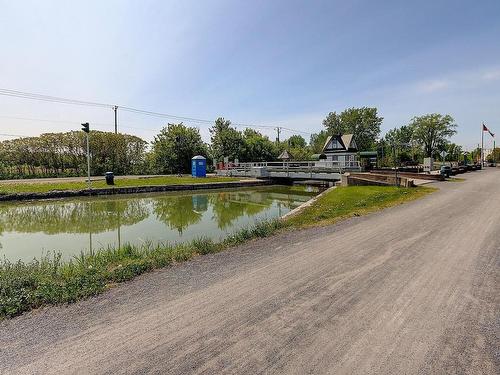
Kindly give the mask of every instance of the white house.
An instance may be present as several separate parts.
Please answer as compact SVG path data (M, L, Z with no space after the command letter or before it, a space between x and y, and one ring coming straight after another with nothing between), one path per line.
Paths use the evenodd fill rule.
M326 156L326 161L330 162L338 162L340 166L353 167L358 166L358 162L356 157L358 151L356 143L352 134L346 134L344 135L337 135L329 136L326 141L322 151Z

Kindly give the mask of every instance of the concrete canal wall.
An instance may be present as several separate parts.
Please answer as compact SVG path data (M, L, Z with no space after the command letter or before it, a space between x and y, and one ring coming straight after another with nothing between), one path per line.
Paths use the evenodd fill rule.
M309 200L303 203L299 206L292 210L286 214L281 216L280 218L281 220L285 220L297 215L303 211L305 209L310 206L314 203L321 197L336 188L336 186L332 186L319 194L313 197Z
M0 195L0 201L10 201L31 200L61 198L85 196L91 196L144 193L159 192L184 191L189 191L207 189L221 189L270 185L274 183L270 180L250 180L248 181L241 181L223 182L174 185L159 185L131 187L108 188L92 189L54 191L39 193L20 193Z
M410 187L414 186L414 180L407 177L403 177L399 175L396 179L395 175L384 174L363 173L347 173L342 175L342 185L345 186L392 186L396 185L404 187Z

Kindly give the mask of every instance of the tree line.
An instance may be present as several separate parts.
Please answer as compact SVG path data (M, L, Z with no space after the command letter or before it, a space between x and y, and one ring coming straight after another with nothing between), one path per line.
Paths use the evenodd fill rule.
M464 151L461 146L449 141L452 136L456 134L456 125L453 118L449 115L431 114L422 116L414 117L409 123L398 128L391 129L378 141L378 148L381 152L382 156L382 163L389 165L409 165L421 163L425 157L433 157L438 160L442 160L442 152L446 152L445 161L464 161Z
M87 167L86 154L86 140L84 132L73 131L62 133L46 133L36 137L29 137L7 140L0 142L0 177L5 178L75 176L85 175ZM118 134L96 131L91 131L90 145L92 160L92 174L102 174L109 170L113 170L120 174L135 174L140 172L145 163L145 155L147 147L147 142L136 136L125 134Z
M417 163L427 156L438 156L441 151L447 150L449 160L458 160L463 154L461 147L449 142L449 138L456 133L456 124L450 115L432 114L415 117L407 124L389 131L380 138L382 119L378 114L375 107L349 108L339 113L330 112L323 121L324 129L318 133L312 134L308 143L301 135L294 135L283 141L274 140L253 129L237 130L228 119L218 118L210 129L210 144L204 143L198 129L182 124L168 124L156 135L150 144L137 136L96 131L90 132L91 170L93 175L100 175L110 170L118 174L159 174L188 173L193 155L201 155L207 158L209 167L214 162L222 162L226 156L232 161L274 161L286 149L294 160L309 160L313 154L320 154L329 135L353 133L360 151L378 151L383 165L392 165L402 163ZM73 131L64 133L47 133L39 136L14 139L0 142L0 178L79 176L86 174L86 141L84 132Z

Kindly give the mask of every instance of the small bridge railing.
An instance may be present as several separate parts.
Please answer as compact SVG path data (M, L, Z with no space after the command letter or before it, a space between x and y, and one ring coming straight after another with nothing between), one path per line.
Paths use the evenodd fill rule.
M344 162L338 161L290 161L288 162L256 162L234 163L225 166L225 169L241 172L249 172L253 169L258 168L264 168L269 172L295 172L318 173L342 173L346 170L360 170L360 165L358 161L348 161Z

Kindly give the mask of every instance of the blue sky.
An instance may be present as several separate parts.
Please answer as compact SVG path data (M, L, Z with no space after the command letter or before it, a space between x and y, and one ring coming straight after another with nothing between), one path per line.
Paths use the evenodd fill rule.
M383 131L405 124L414 116L434 112L452 114L459 126L455 141L470 149L480 141L480 125L482 120L500 135L500 1L297 1L293 0L211 1L6 1L0 0L0 88L4 88L129 106L183 116L211 119L223 116L235 122L287 127L310 133L322 130L321 120L331 111L339 111L352 106L376 106L384 118ZM113 118L109 110L30 101L0 96L0 133L35 135L45 131L62 131L79 128L79 122L88 121L96 128L111 131ZM122 113L118 115L122 131L139 135L149 140L168 120ZM208 125L198 125L205 140L209 140ZM16 119L12 117L54 120L40 122ZM262 129L264 133L275 136L270 129Z

